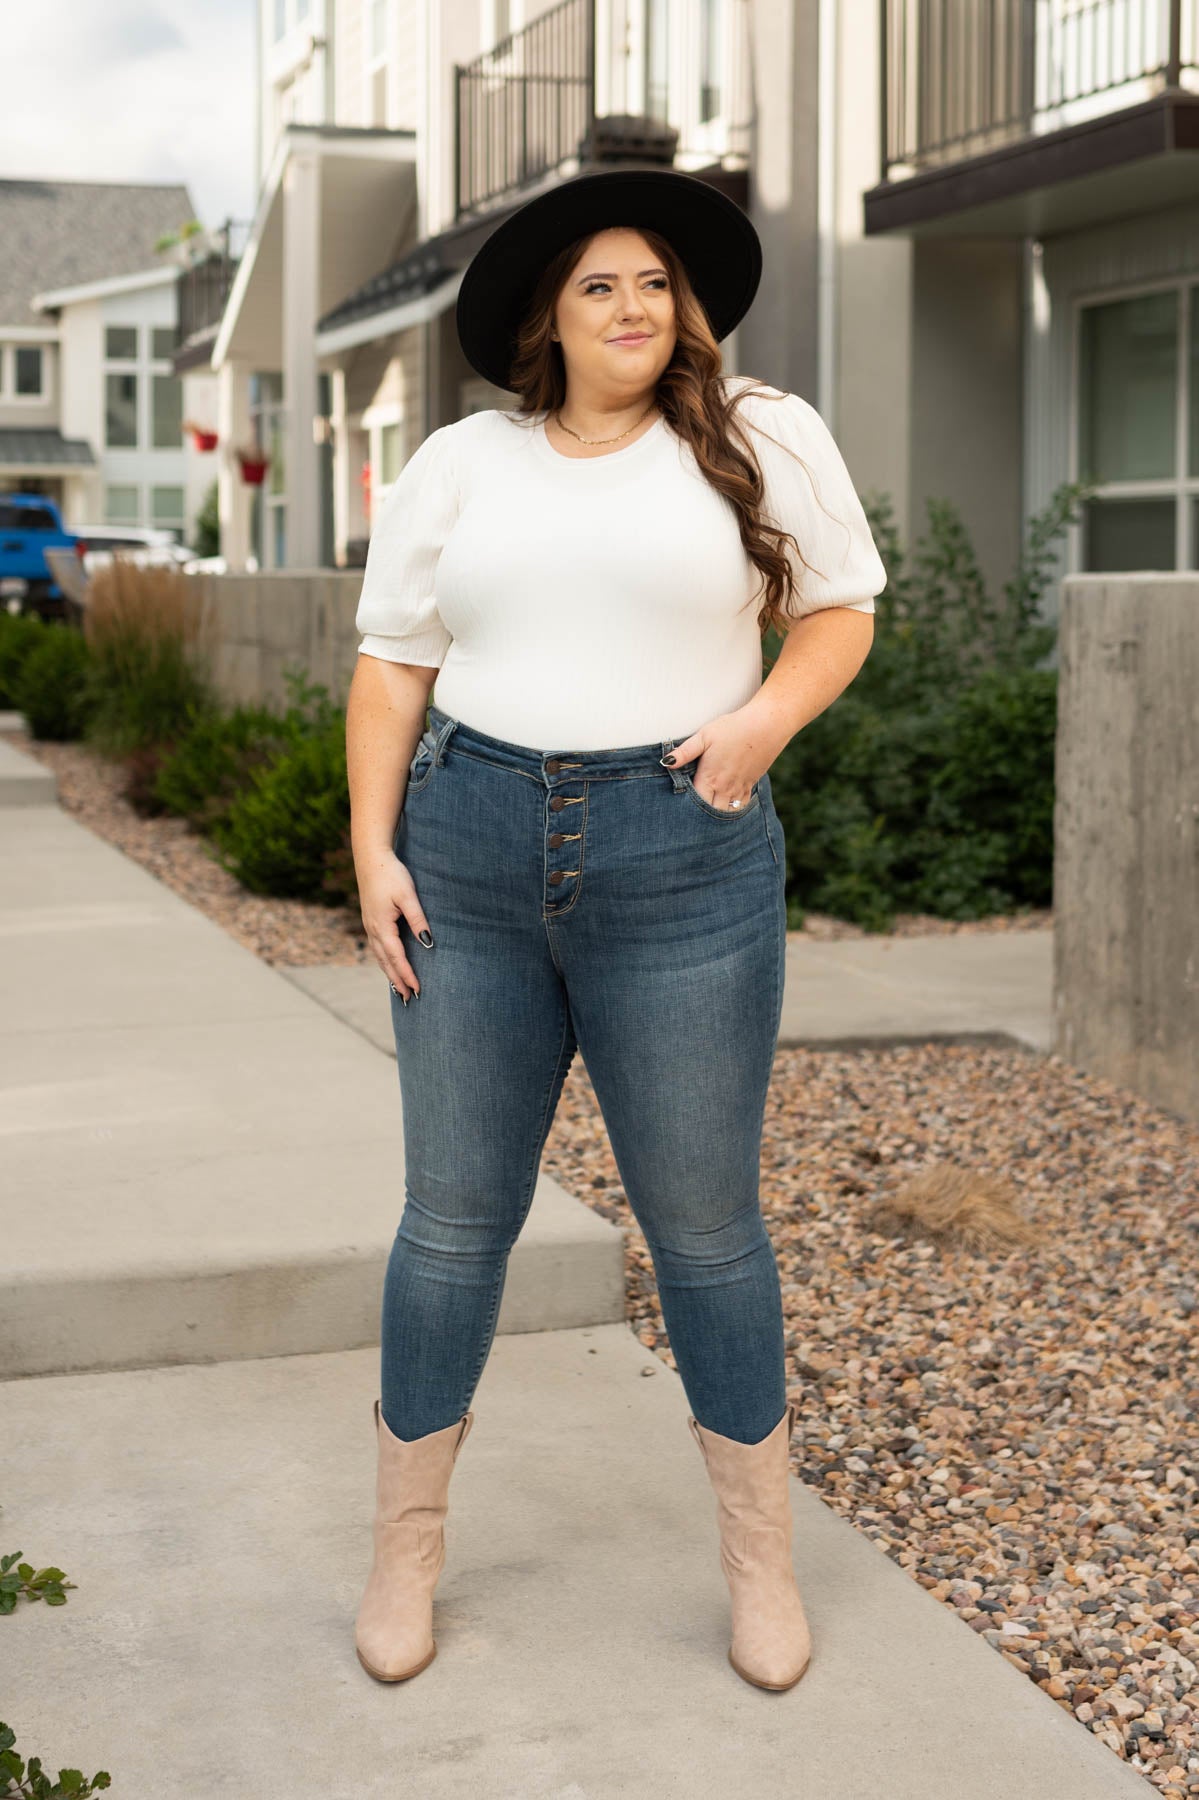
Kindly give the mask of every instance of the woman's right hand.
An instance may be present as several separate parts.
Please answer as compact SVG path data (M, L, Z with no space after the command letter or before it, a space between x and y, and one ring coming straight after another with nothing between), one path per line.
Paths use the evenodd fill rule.
M413 992L420 993L420 984L405 953L397 922L402 915L418 937L423 930L432 935L409 869L389 850L357 872L362 920L370 949L384 972L406 1003Z

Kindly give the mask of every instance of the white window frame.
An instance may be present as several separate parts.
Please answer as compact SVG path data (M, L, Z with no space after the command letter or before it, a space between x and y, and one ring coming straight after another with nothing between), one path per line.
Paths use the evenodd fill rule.
M1095 500L1171 498L1175 503L1175 572L1194 571L1199 550L1199 531L1192 532L1192 515L1199 500L1199 474L1188 474L1188 423L1190 408L1199 404L1199 394L1191 396L1189 351L1192 305L1199 305L1199 278L1193 272L1157 280L1137 281L1074 296L1072 307L1068 480L1075 483L1081 479L1079 457L1082 368L1081 364L1082 312L1087 308L1168 291L1179 293L1177 356L1178 360L1178 389L1175 425L1175 463L1173 476L1101 483L1090 497ZM1081 519L1067 527L1067 572L1082 572L1085 522Z
M50 360L51 342L43 339L16 335L9 341L0 342L0 398L6 406L16 407L45 408L53 399ZM18 394L16 384L16 361L18 351L34 349L40 353L41 373L41 385L37 394Z
M377 478L382 466L382 431L385 426L395 426L399 429L402 449L405 413L401 403L392 401L379 403L366 408L361 415L361 426L368 436L368 460L371 474L368 530L373 528L382 507L390 493L393 483L383 484ZM400 465L401 471L407 459L403 456Z

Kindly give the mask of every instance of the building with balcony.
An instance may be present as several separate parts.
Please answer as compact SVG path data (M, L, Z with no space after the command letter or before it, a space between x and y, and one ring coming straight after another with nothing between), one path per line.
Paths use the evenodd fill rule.
M863 260L846 303L842 353L868 363L896 491L911 512L925 493L950 494L965 512L990 570L1011 569L1022 527L1066 480L1098 484L1060 554L1056 573L1199 568L1199 77L1194 0L1000 0L983 8L945 0L882 0L876 11L879 168L861 199ZM871 296L881 284L889 295L886 331Z
M476 409L512 401L474 376L458 349L453 307L462 271L496 223L534 194L584 169L630 159L663 161L715 183L754 215L767 251L767 276L751 316L724 346L726 362L820 399L817 300L827 277L828 233L819 219L817 97L821 78L814 9L795 0L588 0L336 0L260 0L260 203L214 344L212 365L220 372L222 440L254 437L271 460L266 483L253 493L223 474L222 538L234 565L254 559L264 568L361 562L373 515L409 454L434 427Z

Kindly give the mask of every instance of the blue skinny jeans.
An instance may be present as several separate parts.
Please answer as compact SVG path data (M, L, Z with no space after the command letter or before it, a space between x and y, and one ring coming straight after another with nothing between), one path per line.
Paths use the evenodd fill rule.
M576 1048L585 1060L626 1195L651 1252L666 1329L691 1411L702 1426L747 1444L761 1441L785 1412L784 1331L778 1268L759 1205L760 1138L781 1013L785 958L784 841L766 773L741 811L714 808L693 787L696 761L669 769L659 759L683 738L603 750L541 752L476 730L434 706L412 761L393 848L411 873L435 943L426 949L402 917L397 924L422 997L391 1002L402 1105L406 1199L385 1272L381 1325L381 1411L391 1431L407 1440L450 1425L469 1408L493 1342L509 1257L530 1208L545 1140Z

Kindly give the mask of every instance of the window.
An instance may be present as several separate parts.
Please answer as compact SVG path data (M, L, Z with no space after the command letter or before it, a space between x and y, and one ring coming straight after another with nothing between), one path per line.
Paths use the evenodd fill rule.
M1099 493L1086 502L1083 515L1081 568L1085 571L1172 570L1184 565L1181 532L1190 528L1181 508L1187 476L1199 474L1199 434L1195 422L1199 396L1192 387L1188 469L1178 468L1179 415L1184 311L1188 312L1192 379L1199 370L1199 333L1195 323L1197 290L1174 287L1081 308L1079 326L1078 457L1080 479L1101 484Z
M174 529L181 532L184 525L185 496L183 486L154 486L151 490L151 523L157 527Z
M135 372L107 372L106 377L106 414L105 443L108 448L136 448L138 444L138 378Z
M669 93L668 75L669 65L668 0L645 0L643 26L645 38L644 68L645 72L644 110L647 116L664 121L668 119Z
M59 528L52 512L48 509L32 506L13 506L0 503L0 531L57 532Z
M378 485L382 487L390 487L398 477L400 466L400 427L396 422L381 426L379 436L379 458Z
M177 336L174 327L153 327L152 332L152 348L151 353L154 360L168 361L173 359L177 345Z
M287 28L287 11L286 0L275 0L274 11L274 35L276 42L284 36Z
M152 444L154 448L174 449L182 447L182 380L177 376L156 374L152 378Z
M107 485L105 492L105 523L116 525L134 525L140 522L140 501L139 490L136 485Z
M700 0L700 122L705 123L721 115L722 109L722 62L723 0Z
M107 326L105 334L105 355L107 360L136 361L138 356L138 330L136 326Z
M39 346L17 345L14 354L14 391L18 398L41 398L43 394L43 349Z

